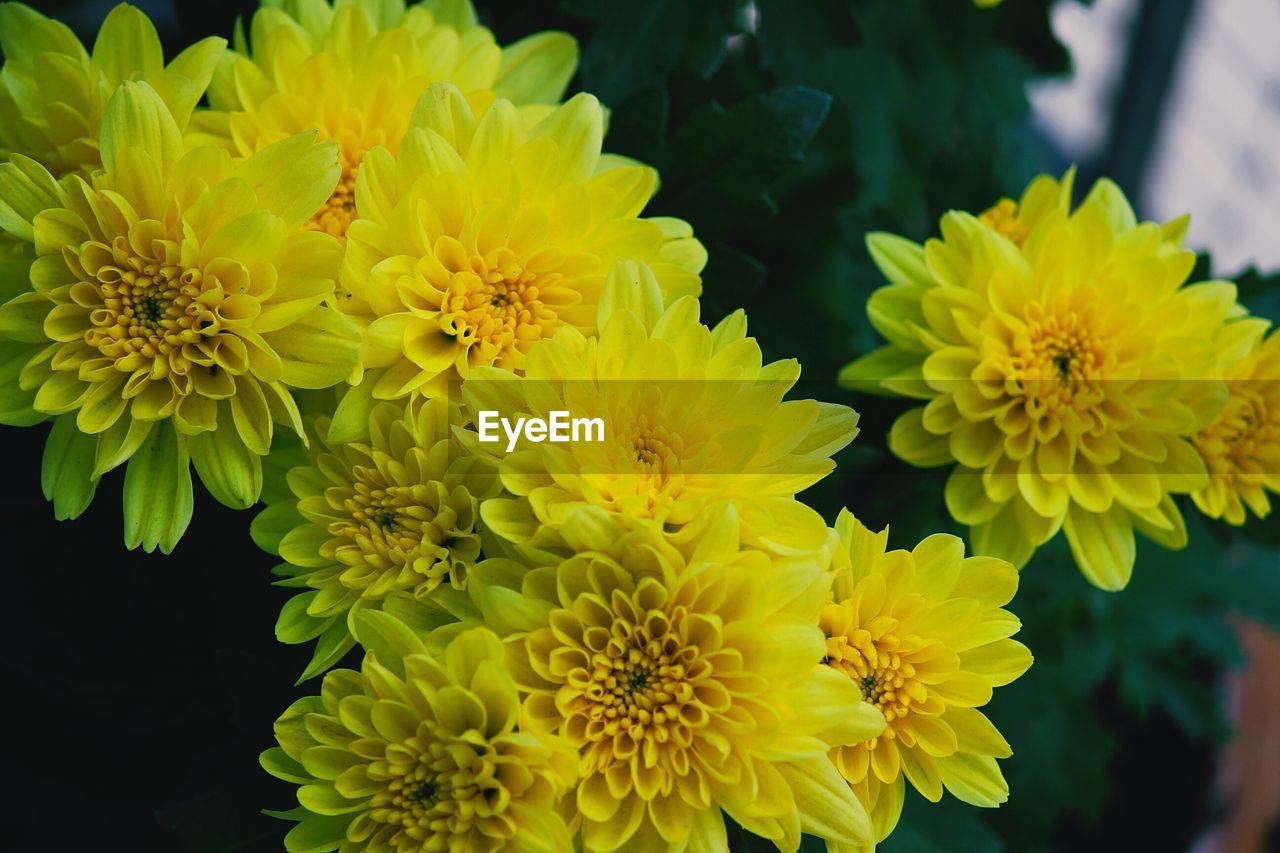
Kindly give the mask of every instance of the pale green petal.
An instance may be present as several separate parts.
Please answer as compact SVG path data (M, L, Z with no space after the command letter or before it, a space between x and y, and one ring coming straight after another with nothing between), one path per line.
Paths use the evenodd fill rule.
M317 142L315 131L297 134L274 144L256 153L241 165L240 173L256 191L260 206L280 216L291 228L298 228L320 209L333 192L341 175L337 144L331 140Z
M36 411L33 406L35 395L35 390L24 390L19 383L19 374L37 350L30 345L15 341L0 339L0 424L11 426L29 426L40 422L48 417L43 413Z
M517 104L545 103L552 104L558 102L575 71L578 59L578 47L576 41L564 32L542 32L527 37L504 48L502 62L493 88L498 95Z
M306 784L313 780L307 775L301 764L292 758L279 747L272 747L261 753L259 759L259 763L268 773L284 781L299 784Z
M165 172L182 156L182 141L180 132L168 108L155 90L145 83L125 82L112 96L108 103L101 132L101 157L106 170L111 173L118 167L118 154L129 148L139 148L147 152Z
M158 73L163 67L163 53L157 32L148 17L137 8L122 2L113 8L102 24L93 47L93 60L111 85L118 85L125 81Z
M353 632L358 642L374 655L378 661L403 678L404 672L402 658L409 654L425 653L426 649L419 638L403 623L389 614L377 610L361 609L352 616Z
M338 849L345 839L347 829L353 818L351 814L326 816L316 815L310 816L296 826L285 836L284 845L287 853L321 853Z
M255 517L250 526L250 536L258 547L269 553L278 554L281 541L289 531L303 524L304 518L296 511L296 506L292 501L286 500L267 507Z
M1134 565L1136 553L1132 522L1129 513L1121 507L1115 506L1105 513L1092 513L1073 505L1068 512L1064 525L1064 530L1077 565L1088 580L1101 589L1112 591L1123 589L1129 581Z
M152 429L154 422L136 420L132 418L122 418L98 436L94 468L94 476L99 477L128 460L144 442Z
M158 92L169 107L179 126L186 126L193 110L207 88L227 46L226 40L219 37L207 37L185 49L170 63L164 74L152 81Z
M217 429L197 434L188 438L187 443L197 475L215 499L227 506L238 509L248 508L258 500L262 486L261 457L250 451L236 430L225 424Z
M298 680L299 684L333 667L355 646L355 640L350 633L345 619L336 618L319 637L311 659Z
M280 642L288 644L298 644L306 642L317 637L331 624L333 617L316 617L307 612L308 608L317 595L316 590L296 595L289 599L282 608L275 625L275 636Z
M93 473L97 437L82 432L77 428L75 414L67 414L56 418L45 445L41 473L42 489L46 499L53 502L55 517L59 520L75 519L86 509L92 500L98 482Z
M43 330L44 321L54 304L42 294L29 292L17 296L0 306L0 335L15 341L31 344L43 344L49 341Z
M284 384L294 387L312 389L326 388L344 381L352 372L358 362L360 349L360 331L354 321L332 309L321 306L284 329L262 336L281 358Z
M126 469L123 504L126 546L131 549L141 546L150 553L158 546L165 555L171 552L187 528L193 512L193 495L188 452L184 441L167 422L153 429L148 439L130 460Z
M34 242L33 222L36 215L42 211L59 205L60 193L53 178L45 168L35 161L20 154L13 154L8 163L0 163L0 228L18 238L30 242Z

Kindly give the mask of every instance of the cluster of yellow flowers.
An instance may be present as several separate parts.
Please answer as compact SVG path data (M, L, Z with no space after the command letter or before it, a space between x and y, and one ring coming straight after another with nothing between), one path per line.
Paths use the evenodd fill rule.
M171 552L193 516L192 468L212 497L233 508L268 502L250 526L255 543L282 558L278 584L298 589L276 623L281 642L315 645L303 679L324 674L321 690L285 711L262 766L299 788L287 850L726 850L726 818L790 851L809 833L839 852L872 848L896 826L908 783L924 796L995 807L1009 794L997 762L1012 750L979 708L1032 664L1008 605L1030 553L1063 526L1083 572L1101 587L1122 587L1133 565L1133 528L1173 546L1186 539L1173 492L1234 523L1267 510L1280 465L1280 343L1238 307L1227 282L1182 287L1193 258L1179 246L1185 223L1138 224L1118 189L1104 181L1072 212L1069 180L1038 179L1019 203L1005 200L980 217L952 212L927 247L875 234L870 251L891 283L870 300L869 315L890 345L849 366L849 384L929 401L894 425L891 447L912 464L958 463L945 492L953 515L974 529L974 557L955 536L933 535L904 552L844 511L833 527L795 496L833 471L832 455L855 438L858 416L846 406L786 398L801 374L795 360L766 363L741 311L707 327L698 303L706 252L683 220L642 215L658 185L654 169L602 150L608 114L589 93L562 101L578 52L570 36L546 32L500 47L466 1L266 0L233 45L207 38L166 64L154 29L142 12L123 4L109 15L90 54L66 28L17 3L0 3L0 424L51 423L41 484L59 519L83 513L103 475L124 464L125 543ZM608 425L600 442L485 441L476 424L485 410L534 419L564 410ZM333 669L359 644L360 670Z

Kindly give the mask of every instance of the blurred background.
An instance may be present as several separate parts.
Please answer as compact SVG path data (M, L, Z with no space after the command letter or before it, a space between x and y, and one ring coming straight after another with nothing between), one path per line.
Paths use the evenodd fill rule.
M480 15L504 43L544 28L568 29L584 46L576 87L596 93L613 111L607 147L657 165L664 183L651 211L689 219L710 250L703 309L708 323L743 305L769 355L798 358L805 367L805 395L852 404L862 413L862 434L839 458L837 472L804 496L830 519L845 505L901 548L938 529L956 531L941 503L943 473L910 469L887 454L883 434L907 403L858 397L835 387L836 370L877 343L862 307L880 280L862 245L867 230L887 230L924 240L947 208L982 210L1004 194L1015 198L1032 175L1079 164L1082 190L1098 175L1116 179L1144 218L1167 219L1192 210L1191 247L1202 253L1197 275L1235 278L1251 311L1280 321L1280 0L1009 0L990 10L964 0L478 0ZM292 701L317 685L291 686L308 652L274 642L272 625L285 593L268 585L272 560L249 542L247 513L237 515L198 493L196 520L171 558L126 552L120 543L120 481L109 476L89 512L74 524L57 524L37 495L43 429L5 430L2 448L7 618L0 621L8 725L5 850L251 851L279 849L284 825L257 810L292 806L290 788L258 770L256 755L271 742L271 722ZM1173 554L1142 541L1134 582L1119 596L1088 588L1061 547L1048 547L1026 568L1014 609L1038 661L1026 677L998 692L989 712L1016 751L1004 765L1013 796L1000 810L980 813L949 798L935 807L910 794L903 822L883 851L1181 851L1244 853L1280 849L1280 650L1272 626L1280 625L1280 524L1254 522L1238 533L1191 517L1191 547ZM137 2L156 22L170 56L202 35L227 34L253 2L179 3ZM89 43L112 2L32 2L72 26Z

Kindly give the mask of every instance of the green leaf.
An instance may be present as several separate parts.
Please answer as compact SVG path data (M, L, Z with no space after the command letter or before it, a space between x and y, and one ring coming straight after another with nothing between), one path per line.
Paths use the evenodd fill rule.
M680 65L704 77L710 76L721 62L729 36L737 30L737 3L733 0L703 0L695 3L684 0L652 0L648 2L620 4L601 0L573 0L565 5L571 13L599 23L587 41L581 62L581 71L584 87L608 104L615 104L636 91L660 84Z
M1239 301L1254 314L1280 323L1280 270L1263 273L1255 267L1249 267L1236 276L1235 281L1237 285Z
M730 235L741 222L775 214L776 207L768 192L774 181L791 166L803 160L804 149L823 124L831 103L830 96L809 87L790 86L751 96L728 110L713 101L698 111L673 134L658 165L665 185L660 200L663 210L671 210L695 223L698 235L705 240Z
M148 553L158 547L165 555L171 552L187 528L193 512L193 494L188 455L184 440L176 433L171 424L164 422L153 428L147 440L131 458L126 468L123 503L126 547L133 549L141 545Z

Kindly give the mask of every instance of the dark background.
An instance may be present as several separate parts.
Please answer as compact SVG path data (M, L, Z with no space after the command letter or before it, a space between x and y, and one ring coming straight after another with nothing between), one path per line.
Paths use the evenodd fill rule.
M1066 161L1030 121L1025 84L1069 71L1067 54L1049 29L1046 0L1009 0L997 10L977 10L966 0L784 0L612 3L595 0L481 1L480 15L504 43L540 29L568 29L585 48L577 87L597 93L613 110L608 149L640 157L661 169L664 187L651 211L688 218L711 252L703 311L709 322L742 305L768 354L804 363L807 396L850 403L861 411L863 433L839 458L840 470L805 496L829 518L847 504L872 528L892 522L892 544L907 547L929 532L955 529L941 504L943 473L911 470L885 451L883 433L907 403L854 397L830 382L840 366L877 343L862 308L879 279L861 244L866 230L884 229L923 239L947 208L983 209L1042 169L1060 171ZM291 787L262 773L255 756L272 743L271 722L290 702L319 685L291 686L310 650L275 643L272 626L286 592L269 586L272 558L254 548L247 531L251 513L226 510L197 489L196 516L178 548L168 558L123 549L119 471L106 477L91 508L76 522L58 524L37 492L44 427L3 431L5 573L11 616L4 620L8 850L276 851L287 825L257 812L293 806ZM1051 546L1031 562L1013 605L1038 663L1017 684L998 690L989 711L1016 751L1005 767L1013 798L1000 811L980 812L952 800L931 807L914 794L885 851L1186 850L1226 807L1212 787L1216 749L1229 735L1220 679L1243 661L1229 620L1241 613L1280 624L1280 582L1274 525L1251 525L1243 537L1192 519L1192 547L1175 555L1141 542L1135 581L1122 596L1093 591L1079 576L1062 547ZM1191 0L1146 0L1139 13L1107 143L1082 173L1112 173L1127 190L1140 184ZM156 22L170 57L200 36L231 33L233 20L253 3L176 4L140 3ZM89 42L111 3L36 2L34 6L69 23ZM1275 314L1280 292L1275 276L1249 274L1242 284L1254 310Z

